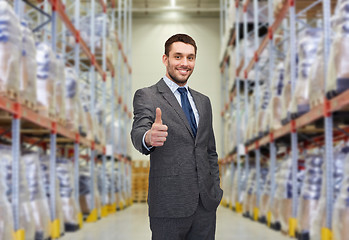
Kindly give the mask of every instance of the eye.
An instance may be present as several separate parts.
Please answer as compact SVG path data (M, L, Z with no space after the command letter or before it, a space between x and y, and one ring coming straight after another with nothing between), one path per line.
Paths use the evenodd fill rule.
M194 59L194 57L188 57L188 60L193 61Z
M175 56L175 59L180 59L180 56Z

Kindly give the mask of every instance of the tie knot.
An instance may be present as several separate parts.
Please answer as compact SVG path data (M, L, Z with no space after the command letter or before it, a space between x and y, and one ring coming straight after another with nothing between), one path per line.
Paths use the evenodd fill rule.
M184 87L181 87L177 88L178 92L182 95L188 94L187 93L187 89Z

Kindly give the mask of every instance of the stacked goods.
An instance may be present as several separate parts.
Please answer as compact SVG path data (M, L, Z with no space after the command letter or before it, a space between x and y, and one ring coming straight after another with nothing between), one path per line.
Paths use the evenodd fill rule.
M22 35L19 21L16 16L11 6L5 1L0 1L0 92L5 93L12 98L18 97L20 77L18 69L20 69L20 64L22 48Z
M29 192L25 172L25 165L23 161L20 161L19 168L19 206L17 206L19 213L19 228L25 230L26 236L26 240L35 240L35 226L32 206L29 197ZM12 164L13 160L11 148L12 147L8 146L0 145L1 164L3 164L3 171L5 179L4 180L7 186L7 191L6 193L8 198L11 203L16 204L12 200L12 181L13 177L12 172Z
M313 149L310 153L306 155L305 168L305 177L303 186L301 191L299 204L298 215L298 219L297 232L300 239L310 239L310 233L311 225L314 221L315 213L318 206L319 201L321 194L321 190L323 175L322 164L323 166L323 155L319 149Z
M263 126L263 122L267 122L267 110L271 96L269 95L271 95L268 84L264 84L261 89L263 93L262 96L260 107L258 114L257 122L258 136L261 137L268 131L267 126Z
M48 198L50 209L51 207L51 203L50 182L50 156L48 155L43 155L41 156L40 157L40 162L43 179L43 182L46 194ZM55 191L54 195L55 201L55 210L54 208L56 219L52 219L54 220L58 219L60 224L60 234L63 235L65 231L64 226L64 216L62 208L62 201L60 196L59 187L59 182L57 178L56 176L55 187Z
M57 59L50 46L45 43L41 43L37 45L37 53L36 57L37 65L37 95L38 109L40 113L46 116L51 116L51 117L55 116L56 110L56 84L58 75L57 74L58 66Z
M55 114L57 118L61 123L65 123L65 117L66 113L65 108L65 95L66 97L65 90L66 90L65 67L64 60L61 54L56 56L57 68L57 74L55 90L56 88L56 106L55 110L56 110Z
M232 201L235 206L236 206L236 203L243 203L244 201L244 197L247 195L245 194L247 187L249 172L249 170L245 168L244 168L242 169L241 170L241 174L240 178L236 172L235 172L234 176L232 194ZM240 181L240 195L238 192L238 185Z
M281 203L281 198L280 194L277 193L281 191L281 185L279 185L279 179L281 179L282 170L281 172L282 167L285 163L284 159L283 158L280 162L279 160L275 171L275 188L274 195L270 197L268 204L268 210L271 214L270 224L272 229L279 230L281 229L280 217L281 218L279 210Z
M281 112L282 110L281 121L283 125L287 124L291 119L289 108L291 102L292 96L291 72L291 54L290 49L288 52L285 67L286 65L285 72L285 76L284 85L281 96ZM298 75L298 52L295 57L296 63L296 70L295 83L297 83Z
M3 150L0 150L1 154L0 169L0 210L1 214L0 221L0 240L15 240L12 231L13 233L13 220L12 209L11 205L7 196L8 187L6 185L6 179L4 175L6 175L6 166L5 161L1 161L7 156L2 155Z
M259 220L264 223L267 223L268 204L272 196L270 196L272 192L271 189L271 185L270 172L268 168L262 168L261 173L261 184L260 182L261 190L261 194L260 205L259 210L260 208L259 215Z
M22 51L20 69L20 98L21 102L34 109L36 108L37 92L37 79L36 74L37 72L36 53L35 39L31 30L28 26L27 22L23 21L21 22L22 40Z
M273 7L274 5L274 15L276 18L279 14L281 10L285 3L286 5L287 1L288 0L274 0Z
M83 118L86 119L86 125L87 127L86 132L87 136L86 137L91 140L96 140L94 139L95 133L95 121L93 115L93 114L91 111L91 101L90 90L87 84L83 84L81 87L79 97L80 95L80 100L82 107L83 110L82 113Z
M271 99L272 99L269 105L269 110L268 108L270 125L271 130L275 130L281 127L282 126L281 121L282 109L281 98L281 94L284 87L284 81L285 71L284 66L282 62L280 62L277 66L275 71L276 73L274 76L272 83L272 88ZM267 121L265 123L267 126Z
M96 209L97 211L98 216L101 216L101 203L100 196L97 185L97 175L95 171L93 182L93 186L92 186L91 185L92 178L91 180L90 167L87 165L80 165L79 172L80 170L79 177L79 199L81 210L84 215L89 215L92 211ZM92 188L93 187L94 196L91 196L92 190ZM93 198L94 200L94 207L93 209L92 202Z
M349 50L349 1L343 0L339 0L336 11L336 17L333 28L334 30L334 38L332 42L330 57L329 61L327 81L326 88L326 94L329 99L343 92L349 88L349 66L348 62Z
M234 171L232 171L231 167L228 167L231 165L225 165L227 166L222 169L224 169L222 172L222 182L221 186L224 193L223 196L223 202L227 203L231 203L232 186L232 182ZM233 163L231 163L232 165L233 167ZM133 175L134 177L134 173L133 171ZM234 170L234 167L233 168Z
M65 75L66 79L65 83L66 93L65 100L65 104L66 116L65 114L66 124L67 128L75 132L78 128L78 124L83 122L83 118L79 119L79 99L77 95L78 93L78 79L73 68L67 67L65 69Z
M114 173L114 183L111 178L111 186L113 183L114 187L114 193L111 194L114 194L115 200L116 205L119 206L120 202L120 195L121 195L120 191L118 175L118 170L116 164L114 166L114 170L111 166L111 163L108 164L108 165L110 164L110 167L107 167L108 171L111 176L113 171Z
M149 179L148 181L149 174L150 162L146 160L147 161L137 161L133 162L132 167L132 197L134 202L146 202L147 200L148 191Z
M278 213L280 221L282 231L288 233L289 229L289 219L296 216L292 216L293 188L297 188L297 194L299 194L304 178L304 166L301 165L299 160L298 162L297 179L297 185L293 187L292 181L292 157L288 156L281 164L280 171L276 180L278 186L276 192L276 197L279 201L278 206Z
M344 163L347 159L347 156L349 151L349 147L347 143L341 142L334 148L333 160L334 158L333 167L333 181L334 201L338 198L340 194L340 190L344 179ZM311 223L310 232L311 239L321 239L321 229L326 227L326 192L328 191L326 188L326 177L323 177L321 195L315 214L313 218L313 222ZM339 238L340 232L340 225L335 230ZM323 165L323 172L326 172L326 161ZM343 217L342 221L346 221Z
M105 175L103 172L103 168L102 164L98 164L98 166L96 166L97 170L97 181L98 191L101 193L103 193L104 186L105 187L106 193L110 193L111 189L111 182L110 173L106 170ZM111 203L110 196L111 195L107 194L105 195L105 199L102 199L102 203L105 204L109 204ZM103 183L103 179L105 176L105 184Z
M340 191L337 196L337 198L335 202L333 216L333 229L334 239L339 240L345 240L349 238L349 231L348 227L349 223L349 148L348 148L343 151L346 155L344 162L344 178L343 178L341 186Z
M299 62L298 71L298 78L295 89L290 106L289 107L289 111L291 114L291 118L296 118L302 115L310 110L309 102L308 89L306 88L307 84L310 80L310 72L311 68L316 61L317 55L317 49L320 43L320 38L322 35L322 31L317 29L311 28L307 28L304 32L298 43Z
M95 108L96 122L96 127L95 138L103 145L105 145L105 132L103 126L104 123L103 123L105 116L104 108L105 106L100 105L102 104L97 104Z
M33 210L33 220L35 224L35 240L44 240L49 238L51 233L50 224L50 211L49 207L48 202L42 180L43 178L40 165L39 154L35 153L25 153L22 157L26 167L26 177L28 185L29 191L29 198L31 206Z
M253 196L253 192L255 188L256 178L256 168L255 170L254 168L250 170L248 178L247 187L245 193L245 195L243 201L243 211L245 216L249 217L253 215L253 206L256 204L252 201L254 200Z
M59 189L62 205L62 207L64 218L65 231L75 231L79 229L79 223L78 216L80 212L79 206L74 198L74 184L73 165L71 161L67 159L63 158L57 158L57 176L59 183Z
M259 208L261 202L260 200L258 204L257 193L257 189L256 182L252 193L252 200L250 203L250 212L254 212L255 207L256 208ZM262 192L265 186L267 174L268 174L268 168L264 168L263 166L260 171L260 176L259 180L260 192ZM265 222L266 220L266 216L262 215L259 214L260 218L261 221ZM257 218L259 216L253 216ZM259 199L262 200L263 202L263 199ZM259 219L254 219L257 220Z

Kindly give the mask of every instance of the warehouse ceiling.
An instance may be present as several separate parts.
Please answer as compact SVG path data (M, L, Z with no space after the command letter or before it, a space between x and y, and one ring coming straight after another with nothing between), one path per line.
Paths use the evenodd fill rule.
M160 16L173 15L173 13L177 13L181 16L192 17L219 17L220 0L133 0L133 17L155 17Z

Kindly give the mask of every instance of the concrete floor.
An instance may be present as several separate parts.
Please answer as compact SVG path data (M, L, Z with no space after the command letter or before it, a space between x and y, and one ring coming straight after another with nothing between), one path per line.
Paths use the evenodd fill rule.
M149 228L149 222L147 212L147 204L135 204L130 207L113 215L109 216L94 223L85 223L82 229L74 233L67 233L61 240L151 240L151 232ZM240 215L238 215L227 208L219 206L217 213L217 223L216 240L288 240L292 238L283 236L280 232L276 232L267 228L266 226L244 218Z

